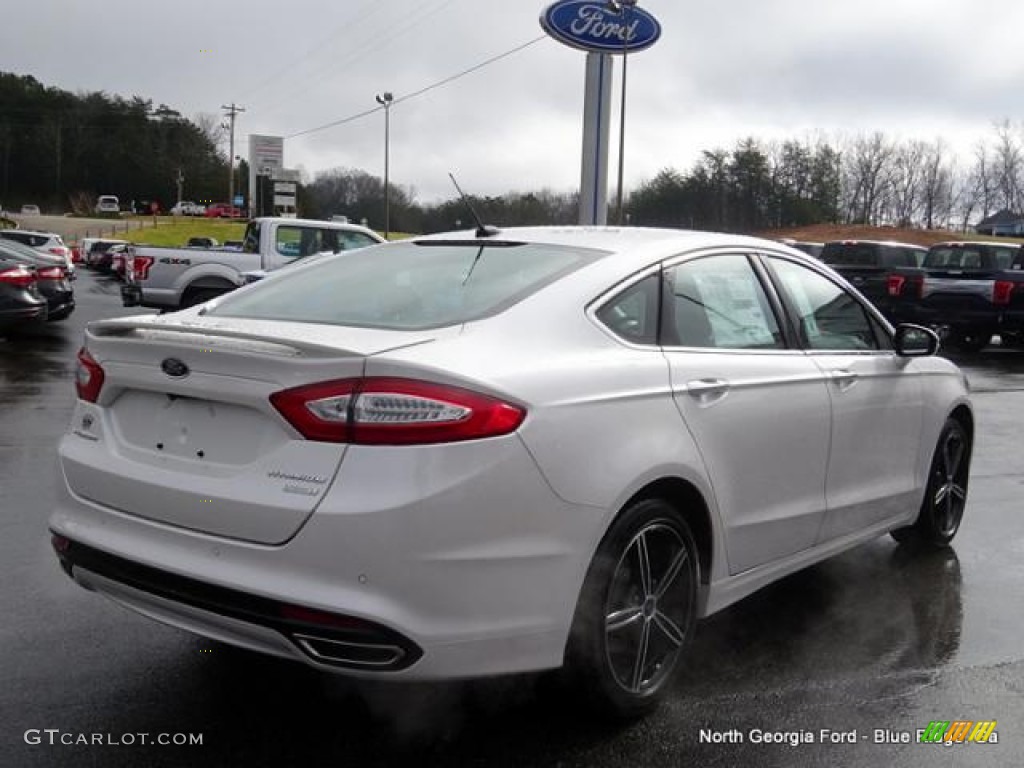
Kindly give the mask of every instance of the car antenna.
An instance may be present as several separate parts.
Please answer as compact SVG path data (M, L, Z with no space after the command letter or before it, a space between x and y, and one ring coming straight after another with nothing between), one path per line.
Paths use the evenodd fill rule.
M494 226L484 225L469 199L462 190L458 184L453 174L449 171L449 175L463 202L469 210L477 227L475 235L479 238L492 237L499 234L499 230Z

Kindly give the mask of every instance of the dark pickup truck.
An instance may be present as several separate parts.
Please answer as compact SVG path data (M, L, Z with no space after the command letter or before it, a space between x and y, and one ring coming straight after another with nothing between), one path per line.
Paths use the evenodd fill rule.
M890 317L889 304L888 279L895 269L920 267L926 254L926 249L920 246L896 241L848 240L826 242L818 258L845 278L886 316Z
M999 334L1003 344L1018 346L1024 330L1024 255L1019 244L995 242L943 242L930 247L921 267L916 269L903 268L891 271L887 282L889 314L894 323L907 322L931 326L939 330L944 339L964 351L979 351L990 343L994 335Z

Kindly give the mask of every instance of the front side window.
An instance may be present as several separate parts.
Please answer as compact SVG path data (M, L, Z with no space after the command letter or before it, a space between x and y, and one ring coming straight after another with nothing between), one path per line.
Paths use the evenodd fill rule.
M367 235L358 232L343 231L333 231L339 246L339 250L353 250L374 245L378 242Z
M697 258L666 270L663 297L664 316L662 321L663 343L668 346L728 349L779 349L785 346L776 318L761 283L746 256L737 254Z
M801 342L808 348L818 350L875 350L883 347L864 307L848 292L830 280L806 267L780 258L770 257L768 261L777 277L793 311Z
M207 311L212 315L316 323L395 330L420 330L464 323L500 312L554 281L605 254L601 251L548 245L512 243L496 241L422 242L407 241L321 259L259 284L244 293L226 295L218 306Z

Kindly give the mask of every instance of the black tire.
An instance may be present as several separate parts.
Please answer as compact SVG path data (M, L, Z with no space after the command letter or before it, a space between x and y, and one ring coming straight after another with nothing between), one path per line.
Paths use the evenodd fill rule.
M992 340L993 334L988 332L959 332L953 338L953 344L958 350L968 353L978 353L988 346Z
M573 682L589 694L586 700L601 713L618 718L634 718L649 712L661 702L679 666L695 626L700 571L696 548L688 525L671 505L660 499L644 499L628 506L607 532L589 568L578 603L565 660Z
M204 303L229 291L231 289L202 288L204 289L192 289L186 292L183 298L180 309L184 309Z
M966 430L958 420L950 418L946 422L940 434L932 460L924 496L917 520L912 525L891 531L894 539L902 544L922 546L929 548L940 548L948 546L959 529L966 504L971 452L971 440Z

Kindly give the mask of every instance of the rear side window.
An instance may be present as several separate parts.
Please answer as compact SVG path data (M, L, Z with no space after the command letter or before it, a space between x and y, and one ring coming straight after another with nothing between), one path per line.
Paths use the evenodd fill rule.
M658 287L659 276L654 273L628 287L604 304L596 313L597 319L616 335L624 340L635 344L652 345L657 343L658 307L659 294Z
M886 266L904 268L915 268L920 265L913 249L907 248L886 246L884 250L886 257Z
M503 311L547 285L605 254L601 251L548 245L487 241L429 242L403 242L326 257L267 281L244 293L228 295L207 315L241 317L396 330L420 330L464 323Z
M28 245L34 248L45 245L49 239L46 235L38 235L21 232L5 232L2 236L9 239Z

